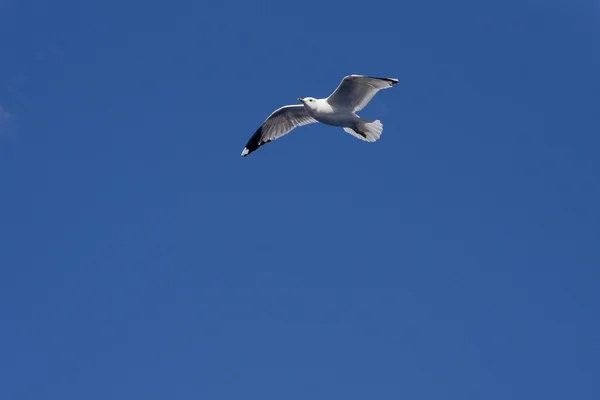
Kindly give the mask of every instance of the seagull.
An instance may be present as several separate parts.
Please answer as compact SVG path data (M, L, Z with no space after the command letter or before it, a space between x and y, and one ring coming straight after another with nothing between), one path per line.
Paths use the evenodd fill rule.
M263 145L281 137L285 135L297 127L319 122L331 126L342 127L344 131L359 139L368 142L376 142L380 137L384 127L379 120L369 120L360 118L356 113L364 108L379 90L389 88L398 83L398 79L374 77L361 75L347 75L341 82L332 94L326 98L318 99L311 97L297 98L302 104L286 105L272 112L251 137L242 151L241 156L245 157Z

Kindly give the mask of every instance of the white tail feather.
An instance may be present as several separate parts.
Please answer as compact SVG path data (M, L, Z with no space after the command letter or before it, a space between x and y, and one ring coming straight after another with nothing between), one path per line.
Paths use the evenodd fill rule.
M369 142L374 142L378 140L381 136L383 129L383 124L379 120L371 121L363 120L359 120L357 124L357 128L360 133L351 128L343 128L345 132L346 132L359 139Z

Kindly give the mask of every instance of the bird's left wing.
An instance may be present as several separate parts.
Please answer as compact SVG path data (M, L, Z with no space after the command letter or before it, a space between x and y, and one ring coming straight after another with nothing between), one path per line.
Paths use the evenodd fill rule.
M265 144L281 137L288 133L295 128L301 126L318 122L308 114L303 105L288 105L275 110L262 124L251 137L243 150L240 156L246 156Z
M388 88L398 83L398 79L392 78L383 78L359 75L347 75L342 81L331 95L327 99L328 103L334 106L351 110L353 112L359 111L366 106L379 90Z

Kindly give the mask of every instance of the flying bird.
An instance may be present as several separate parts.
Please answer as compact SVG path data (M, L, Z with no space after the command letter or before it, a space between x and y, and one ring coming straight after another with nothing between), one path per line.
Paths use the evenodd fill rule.
M347 75L341 82L332 94L326 98L317 99L312 97L297 98L302 104L284 106L274 111L255 132L249 140L241 154L243 157L248 155L263 145L281 137L298 127L318 122L331 126L342 127L344 131L359 139L368 142L376 142L380 137L384 127L379 120L369 120L360 118L356 113L364 108L379 90L389 88L398 83L398 79L392 78L383 78L360 75Z

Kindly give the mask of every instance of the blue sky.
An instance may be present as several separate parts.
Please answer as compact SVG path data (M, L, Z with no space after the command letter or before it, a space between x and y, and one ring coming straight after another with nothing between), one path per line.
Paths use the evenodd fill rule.
M313 399L600 399L600 249L600 159L600 4L596 1L448 1L292 2L104 1L100 2L1 0L0 5L0 370L2 399ZM401 84L379 93L360 115L384 122L383 138L374 144L362 142L336 128L316 125L301 128L242 159L240 152L256 128L275 109L302 96L326 97L347 73L395 77Z

